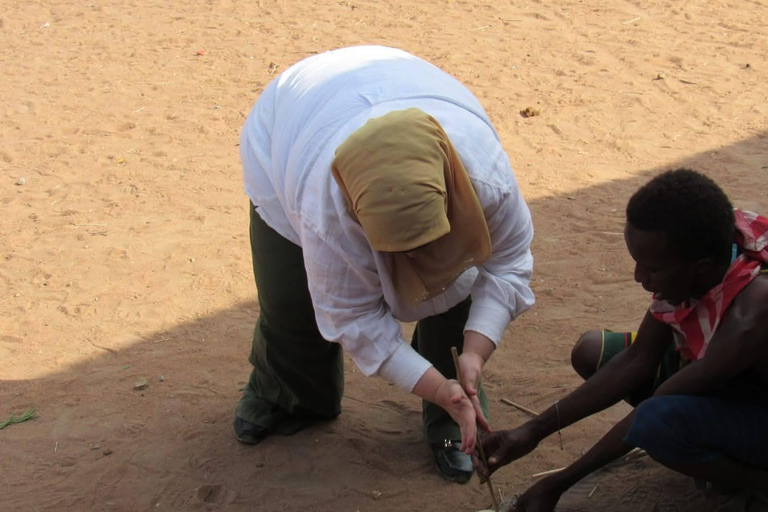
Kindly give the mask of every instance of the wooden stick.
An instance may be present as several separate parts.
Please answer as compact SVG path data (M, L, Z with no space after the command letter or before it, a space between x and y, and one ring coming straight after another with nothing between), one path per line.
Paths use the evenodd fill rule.
M554 469L546 471L545 471L531 475L531 478L536 478L556 473L566 469L565 467L561 467L561 468Z
M521 405L511 401L505 398L501 398L501 402L505 404L516 408L534 417L540 416L538 415L540 414L536 412Z
M457 380L464 389L464 380L462 371L459 362L458 352L456 347L451 347L452 355L456 371ZM486 479L486 483L492 498L493 505L495 512L499 512L499 504L491 480L490 476ZM483 450L479 432L476 432L476 442L481 459L487 467L487 460Z

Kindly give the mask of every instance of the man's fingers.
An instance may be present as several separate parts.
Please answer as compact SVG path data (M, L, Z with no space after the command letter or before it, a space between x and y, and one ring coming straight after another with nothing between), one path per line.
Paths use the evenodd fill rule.
M481 484L485 483L485 482L490 475L488 468L484 462L478 456L476 451L472 456L474 467L479 479Z

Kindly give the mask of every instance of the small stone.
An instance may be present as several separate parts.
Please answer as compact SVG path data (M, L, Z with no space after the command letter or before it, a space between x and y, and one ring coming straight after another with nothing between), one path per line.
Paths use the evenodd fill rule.
M373 494L373 496L374 500L378 500L381 498L382 494L382 493L376 490L374 490L372 494Z
M136 390L143 390L147 388L148 387L148 383L146 378L145 377L141 377L139 378L138 378L135 384L133 389Z
M103 452L102 452L104 456L108 456L112 454L113 452L113 450L112 450L108 448L104 449Z
M165 380L163 375L160 375L158 380L160 381L158 382L164 382L164 380Z
M98 450L102 447L100 445L96 443L97 444L92 444L90 448L92 450Z
M22 177L21 178L20 177L16 183L16 185L21 186L25 185L26 181L26 179Z
M541 111L537 108L533 107L528 107L520 111L520 113L523 117L528 118L541 115Z

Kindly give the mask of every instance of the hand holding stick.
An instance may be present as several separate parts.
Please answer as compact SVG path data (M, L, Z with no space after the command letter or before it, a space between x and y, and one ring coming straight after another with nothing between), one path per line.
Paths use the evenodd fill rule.
M458 352L456 347L451 347L453 359L456 370L457 381L464 389L464 383L463 374L459 362ZM486 479L486 482L491 495L494 509L495 512L499 512L499 503L493 488L490 476ZM476 442L480 456L482 461L487 465L487 462L481 442L479 430L476 434Z

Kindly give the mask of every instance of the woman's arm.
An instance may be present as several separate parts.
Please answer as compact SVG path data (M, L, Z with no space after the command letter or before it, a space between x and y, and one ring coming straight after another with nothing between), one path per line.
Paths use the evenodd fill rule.
M379 375L397 386L445 409L458 424L462 433L463 449L469 453L474 450L477 418L471 400L455 380L448 380L402 338L401 326L393 316L383 299L379 277L368 245L363 237L356 242L348 237L335 240L329 236L320 236L307 227L301 234L306 272L318 327L325 340L340 343L366 376Z

